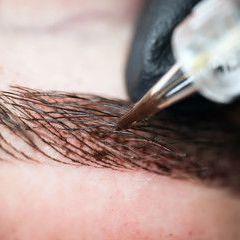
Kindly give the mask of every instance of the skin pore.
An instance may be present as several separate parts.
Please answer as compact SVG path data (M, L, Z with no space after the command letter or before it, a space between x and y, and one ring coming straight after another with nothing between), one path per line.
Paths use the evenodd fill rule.
M114 133L114 124L116 116L127 110L128 104L124 101L109 100L91 95L75 94L70 92L84 92L124 98L123 90L118 90L123 82L120 74L130 36L133 17L125 18L126 9L131 10L134 16L138 3L134 1L123 1L117 9L122 15L115 14L117 8L106 1L103 5L95 1L67 1L67 8L65 1L26 1L25 5L19 6L16 1L2 1L2 13L1 47L4 53L1 60L1 78L0 107L1 123L0 202L0 239L168 239L219 239L238 239L240 214L239 197L233 194L239 191L238 169L237 126L225 125L228 114L220 121L221 111L208 116L201 116L203 121L197 122L187 116L159 115L160 122L154 120L150 128L145 124L125 132ZM98 16L108 16L93 22L91 13L83 25L83 17L77 18L68 16L79 16L87 10L98 8ZM55 22L62 22L66 19L74 19L73 23L67 24L56 32L48 28ZM93 134L95 126L99 130L100 118L103 134L112 135L109 142L96 134L90 139L89 133ZM81 166L89 156L95 167ZM9 84L26 86L32 88L9 88ZM105 157L99 155L99 151L104 149ZM35 9L39 9L37 17L30 21L36 14ZM86 139L89 140L90 148L86 147ZM65 92L49 92L49 90L59 90ZM68 164L57 163L54 158ZM47 15L42 18L41 9ZM102 56L110 54L108 59ZM83 137L83 146L79 144ZM81 45L87 49L83 52ZM145 143L148 149L142 148ZM119 150L113 153L114 147ZM168 169L176 169L174 173ZM163 175L170 175L176 178L168 177ZM116 34L116 27L120 30ZM96 123L92 117L96 116Z

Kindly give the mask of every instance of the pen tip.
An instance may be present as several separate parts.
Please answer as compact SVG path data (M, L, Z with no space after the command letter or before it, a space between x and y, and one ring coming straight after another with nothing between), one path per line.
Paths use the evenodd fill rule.
M156 112L158 104L158 99L155 99L155 96L151 96L148 94L147 94L136 104L135 104L133 108L129 110L126 114L121 117L117 125L117 128L120 129L126 129L130 128L133 124L137 122L145 119L149 117Z
M117 130L123 130L127 129L131 127L132 123L131 119L129 119L129 111L127 114L123 115L120 119L117 124Z

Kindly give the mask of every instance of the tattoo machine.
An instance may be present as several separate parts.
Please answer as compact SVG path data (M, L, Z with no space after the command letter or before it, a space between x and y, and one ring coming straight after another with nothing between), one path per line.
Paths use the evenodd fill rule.
M128 128L131 124L149 117L156 113L189 96L197 92L209 99L215 102L224 103L229 103L238 96L240 95L240 0L204 0L197 4L193 9L192 13L182 22L177 26L173 32L172 39L172 46L173 54L177 62L170 69L134 106L128 113L121 117L119 124L119 128Z

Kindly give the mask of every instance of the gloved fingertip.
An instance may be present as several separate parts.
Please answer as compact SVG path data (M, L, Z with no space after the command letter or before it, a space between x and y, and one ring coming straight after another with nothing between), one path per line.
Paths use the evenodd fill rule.
M157 80L167 72L174 63L174 59L171 48L171 37L173 30L178 23L183 20L186 15L190 12L194 4L200 1L198 0L186 0L182 1L174 0L147 0L144 5L137 24L136 31L131 47L126 70L126 83L129 96L133 101L137 101L155 84Z

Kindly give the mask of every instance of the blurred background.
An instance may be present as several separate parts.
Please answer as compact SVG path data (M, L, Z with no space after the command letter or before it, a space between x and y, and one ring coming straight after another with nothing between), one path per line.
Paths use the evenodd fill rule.
M85 92L117 97L126 98L126 93L124 87L124 68L129 45L132 36L132 32L135 19L141 4L141 0L124 0L120 1L104 0L99 1L95 0L86 1L81 0L0 0L0 88L4 89L13 84L22 85L33 88L37 88L49 90L63 90Z

